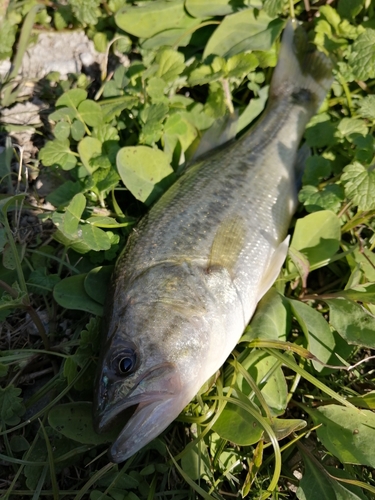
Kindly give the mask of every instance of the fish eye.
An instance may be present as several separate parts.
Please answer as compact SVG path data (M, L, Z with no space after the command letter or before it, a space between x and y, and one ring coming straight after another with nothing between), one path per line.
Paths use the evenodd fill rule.
M136 353L133 349L127 348L118 353L115 357L113 361L114 369L119 376L125 376L129 375L135 371L137 358Z

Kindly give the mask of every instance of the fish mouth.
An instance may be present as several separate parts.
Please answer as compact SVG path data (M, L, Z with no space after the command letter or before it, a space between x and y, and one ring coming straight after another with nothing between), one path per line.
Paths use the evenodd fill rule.
M96 431L100 433L106 431L110 428L119 427L123 421L127 421L112 445L109 449L109 457L114 463L119 463L127 459L157 436L178 416L189 400L185 404L186 398L181 403L181 387L180 378L175 367L170 363L164 363L149 370L134 381L134 386L130 393L123 399L112 405L108 404L96 415L95 422Z

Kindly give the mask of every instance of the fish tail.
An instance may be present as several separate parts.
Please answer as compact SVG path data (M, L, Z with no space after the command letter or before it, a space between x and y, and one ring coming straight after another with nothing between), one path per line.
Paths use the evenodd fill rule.
M275 69L270 90L270 97L276 99L292 98L295 103L307 106L312 105L315 110L319 108L331 85L333 78L332 74L333 62L326 55L319 51L308 41L306 32L296 22L291 20L287 24L283 34L278 64Z

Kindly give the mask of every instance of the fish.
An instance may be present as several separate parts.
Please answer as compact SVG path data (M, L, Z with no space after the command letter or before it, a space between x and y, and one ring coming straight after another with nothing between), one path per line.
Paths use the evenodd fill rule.
M298 173L296 166L297 152L306 126L321 105L332 83L332 61L307 42L306 32L294 22L289 20L284 30L277 64L271 81L268 101L265 111L254 126L238 139L207 153L190 165L143 217L130 236L115 266L103 320L102 344L96 376L93 409L94 426L98 433L112 428L131 414L108 450L110 460L119 463L126 460L164 431L194 397L206 381L219 370L237 343L249 322L259 301L278 277L288 249L288 228L297 205Z

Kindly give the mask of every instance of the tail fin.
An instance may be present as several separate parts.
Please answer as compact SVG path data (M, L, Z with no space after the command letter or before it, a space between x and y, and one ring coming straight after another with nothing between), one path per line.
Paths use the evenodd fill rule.
M298 103L308 105L310 102L314 107L319 108L332 83L333 78L332 73L333 64L331 60L322 53L316 50L313 45L308 42L306 33L303 28L298 26L296 21L289 21L287 24L283 34L278 63L274 72L270 90L270 98L285 98L291 96Z

